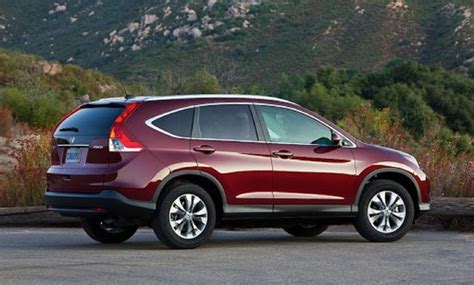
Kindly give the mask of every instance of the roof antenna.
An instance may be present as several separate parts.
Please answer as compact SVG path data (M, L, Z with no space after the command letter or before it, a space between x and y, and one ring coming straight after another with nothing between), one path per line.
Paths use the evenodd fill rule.
M122 82L120 81L119 81L121 86L124 91L125 96L123 97L127 100L132 99L136 97L135 95L131 94L128 93L126 88Z

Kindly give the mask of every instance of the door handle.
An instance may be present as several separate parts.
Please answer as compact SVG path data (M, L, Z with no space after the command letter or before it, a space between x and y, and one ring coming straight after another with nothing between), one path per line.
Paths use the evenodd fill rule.
M201 152L207 154L211 154L215 152L215 148L214 148L211 146L205 145L201 145L203 146L195 147L192 149L197 152Z
M289 159L293 157L295 155L291 152L286 150L279 150L281 151L276 151L272 153L274 156L279 157L283 159Z

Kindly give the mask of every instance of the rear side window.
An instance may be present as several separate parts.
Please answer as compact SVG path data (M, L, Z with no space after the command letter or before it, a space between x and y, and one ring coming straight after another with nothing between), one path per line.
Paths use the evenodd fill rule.
M111 127L116 118L123 112L124 108L123 106L103 106L99 107L91 107L81 108L66 119L59 125L55 133L63 135L68 134L73 134L91 136L108 136Z
M185 137L191 137L192 119L193 121L194 108L189 108L191 109L187 109L169 114L159 118L153 121L152 124L156 127L169 133L176 136Z
M199 107L197 112L197 123L192 137L201 138L213 139L232 140L257 141L257 134L253 118L250 109L249 105L217 105L213 106L209 106Z

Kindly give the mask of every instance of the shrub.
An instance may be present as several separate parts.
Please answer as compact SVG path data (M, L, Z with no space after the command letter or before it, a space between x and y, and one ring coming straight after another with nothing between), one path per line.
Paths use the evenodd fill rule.
M11 137L12 133L13 122L13 118L10 110L6 108L1 108L0 106L0 136L9 137Z
M3 106L11 110L13 117L18 121L23 122L27 122L30 126L41 129L51 127L69 110L73 108L72 99L71 95L67 92L63 93L63 97L50 91L46 91L41 95L36 95L30 94L31 90L23 90L16 88L9 88L0 93L0 106Z
M28 122L29 120L32 109L32 104L28 99L24 92L23 92L17 88L9 88L0 92L0 105L6 107L10 109L14 118L19 121Z
M184 79L179 88L178 86L178 94L218 94L223 92L223 89L220 84L217 78L206 71L201 71L195 73L192 77Z
M41 133L37 138L25 143L20 151L16 152L13 156L18 160L18 164L11 172L3 173L0 182L0 206L6 207L21 206L27 206L40 205L44 204L43 194L46 186L46 172L50 162L50 135L47 133Z
M474 197L474 162L473 141L469 137L452 134L446 134L440 124L436 121L432 121L429 127L430 130L417 140L403 127L401 121L393 118L388 108L380 111L366 106L358 109L338 122L340 126L357 137L364 141L401 150L415 156L423 170L430 178L433 195L438 196L467 197Z

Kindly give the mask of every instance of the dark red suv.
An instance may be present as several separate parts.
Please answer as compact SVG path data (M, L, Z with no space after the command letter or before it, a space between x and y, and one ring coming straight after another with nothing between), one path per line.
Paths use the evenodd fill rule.
M406 234L414 220L424 211L429 210L430 192L429 182L413 156L399 151L363 143L322 117L292 102L270 97L241 95L198 95L192 96L148 97L128 99L120 98L106 99L82 105L59 123L54 132L51 150L52 165L48 171L45 198L49 209L63 215L81 217L83 227L90 237L104 243L122 242L130 238L140 226L151 226L160 240L172 248L194 248L207 241L215 227L238 226L280 226L291 235L305 237L317 236L331 224L353 223L361 235L371 241L396 241Z

